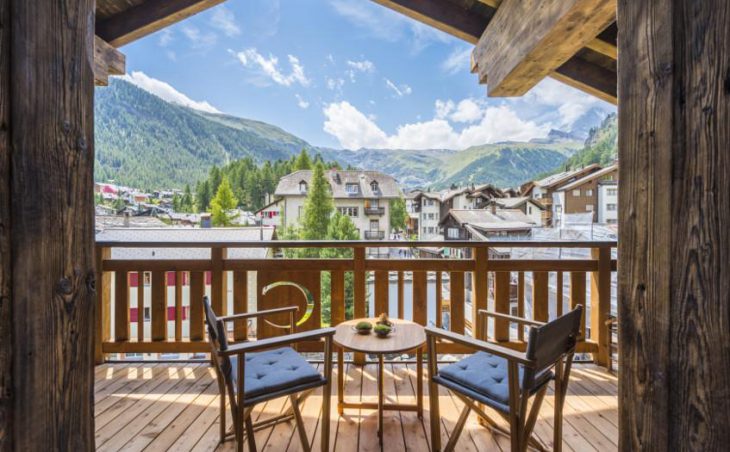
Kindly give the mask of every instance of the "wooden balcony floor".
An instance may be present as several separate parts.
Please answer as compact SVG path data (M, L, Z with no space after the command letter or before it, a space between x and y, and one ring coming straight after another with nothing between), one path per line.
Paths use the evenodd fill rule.
M159 451L164 450L205 451L234 449L232 440L218 447L218 395L213 370L205 364L106 364L96 368L95 400L96 444L98 450ZM564 449L573 451L617 450L618 436L617 378L594 365L577 365L572 373L564 413ZM372 410L347 410L340 419L336 413L336 389L333 389L331 448L337 451L378 450L376 412ZM425 411L423 422L412 412L384 412L385 451L415 450L420 452L429 451L428 402L424 400ZM477 423L476 417L472 414L456 449L460 451L509 451L509 438L492 434ZM410 404L415 400L415 366L402 364L386 365L386 398ZM347 365L346 398L376 402L375 365L362 367ZM256 432L258 450L289 451L301 450L293 422ZM440 395L442 437L446 440L461 411L461 403L444 390ZM321 391L310 396L302 408L309 436L319 450L319 414L321 403ZM535 432L545 445L552 447L552 389L543 404ZM256 407L255 415L262 418L282 412L289 406L281 399Z

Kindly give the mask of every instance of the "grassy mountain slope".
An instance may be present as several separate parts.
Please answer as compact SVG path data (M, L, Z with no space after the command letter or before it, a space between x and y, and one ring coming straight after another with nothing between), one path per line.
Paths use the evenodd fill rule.
M186 183L192 183L205 177L210 167L248 156L258 162L287 158L309 145L304 141L274 126L261 122L221 115L208 114L169 103L123 80L113 79L109 87L96 89L95 121L96 135L96 180L115 179L118 183L147 188L181 187Z
M617 157L617 114L611 114L604 119L600 126L591 130L585 144L584 148L570 158L565 164L570 168L576 168L588 165L594 163L604 165L612 163Z

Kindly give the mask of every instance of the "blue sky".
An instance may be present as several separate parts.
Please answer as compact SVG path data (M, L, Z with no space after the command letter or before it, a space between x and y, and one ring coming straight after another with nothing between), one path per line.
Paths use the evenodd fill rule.
M122 48L127 57L127 79L166 99L203 110L216 111L275 124L315 145L354 149L363 147L424 149L429 148L462 149L472 145L508 140L524 140L545 135L552 128L569 129L573 121L593 107L615 112L615 107L553 80L545 80L523 98L507 99L486 98L486 90L468 70L471 45L367 0L231 0Z

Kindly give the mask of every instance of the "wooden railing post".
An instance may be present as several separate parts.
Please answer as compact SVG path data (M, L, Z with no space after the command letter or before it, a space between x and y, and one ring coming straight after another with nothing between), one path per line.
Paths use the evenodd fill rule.
M533 319L538 321L545 322L549 321L549 308L548 304L549 294L549 273L546 271L533 271L533 290L532 301Z
M366 317L366 274L365 269L366 249L363 247L354 247L353 277L354 293L354 317L359 318ZM365 355L362 353L354 353L354 363L361 365L365 363Z
M483 323L479 320L478 311L481 309L488 309L488 247L476 247L473 249L474 261L474 271L472 275L472 333L475 338L480 339L486 339L487 335L487 331L483 329Z
M233 304L234 314L245 313L248 311L248 271L233 271ZM234 340L239 341L246 340L248 335L247 321L237 321L234 326Z
M610 352L608 340L609 330L606 321L608 320L610 312L611 290L611 248L603 247L605 248L592 249L592 258L598 260L598 271L591 273L591 339L598 343L598 353L595 354L594 359L597 364L607 366Z
M223 316L227 315L227 276L223 270L223 261L227 256L227 248L215 247L211 249L211 305L216 315Z
M111 272L102 272L104 260L111 258L111 248L105 247L96 247L96 284L97 310L95 340L95 364L102 364L104 361L104 356L102 344L110 339L111 325L110 319L111 305Z

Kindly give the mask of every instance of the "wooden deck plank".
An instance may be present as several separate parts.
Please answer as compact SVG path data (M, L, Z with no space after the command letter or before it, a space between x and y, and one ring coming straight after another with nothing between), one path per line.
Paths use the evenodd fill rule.
M219 396L214 374L208 364L155 364L133 363L129 364L106 364L96 369L97 447L101 450L152 451L163 450L186 451L233 451L236 445L231 439L219 447ZM617 376L594 365L575 365L565 406L563 443L565 451L616 450L618 438ZM348 409L342 417L337 415L335 387L332 396L331 451L381 450L377 438L377 411ZM424 420L419 420L415 412L386 412L384 451L399 450L430 451L428 402L424 398ZM391 402L412 403L415 399L416 375L414 363L406 364L386 364L385 382L386 398ZM495 434L478 423L476 415L471 414L456 449L502 452L509 450L509 438ZM347 364L346 369L345 389L348 401L377 401L376 382L377 365L371 364L365 367ZM256 432L258 450L301 450L294 421ZM302 410L308 437L314 450L319 450L321 426L321 390L310 395L302 406ZM457 398L442 388L440 395L442 443L447 441L462 406ZM553 397L551 386L539 415L535 433L548 447L552 447ZM256 407L253 416L258 420L281 413L290 406L284 398ZM227 428L231 427L231 415L227 413ZM424 384L424 397L429 388Z

